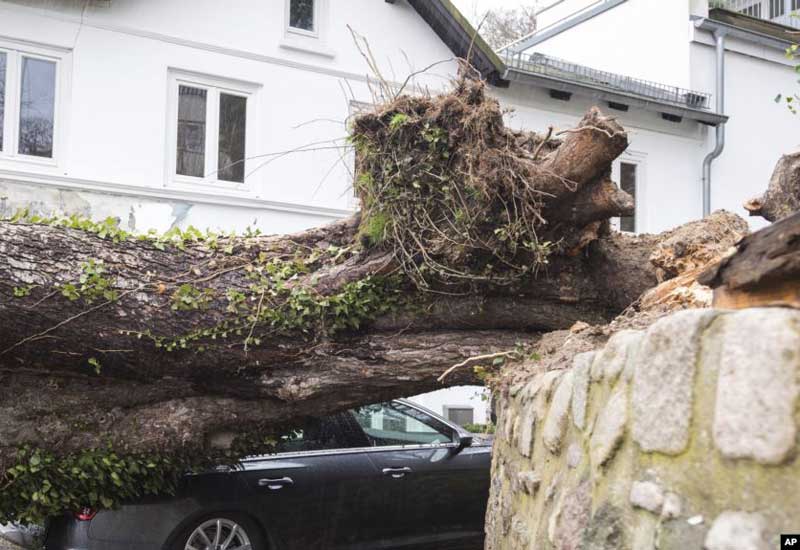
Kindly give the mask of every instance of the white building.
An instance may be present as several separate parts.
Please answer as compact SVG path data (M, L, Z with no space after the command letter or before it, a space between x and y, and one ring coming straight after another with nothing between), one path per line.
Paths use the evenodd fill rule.
M471 49L473 30L447 0L85 0L0 0L0 217L26 206L43 213L77 213L95 218L117 217L129 231L164 230L177 226L241 231L249 226L271 234L295 231L348 215L356 208L351 187L352 158L345 149L346 120L359 105L373 103L366 64L354 41L353 32L365 37L385 80L398 85L408 74L433 64L412 83L436 90L456 74L455 56L473 55L472 61L492 85L492 93L514 110L508 124L525 129L568 128L593 104L617 116L631 134L631 147L615 165L616 179L637 197L636 217L619 222L622 230L655 232L703 215L703 160L715 148L718 129L726 121L726 146L711 168L710 206L742 213L741 202L764 189L776 158L794 145L794 118L772 98L796 86L795 72L783 55L791 37L785 28L758 18L792 22L787 14L800 0L713 0L732 9L709 9L708 0L557 0L539 12L540 29L497 55L479 39ZM474 422L486 420L486 403L468 388L425 395L420 403L464 419L472 407ZM725 53L725 109L717 107L716 52Z
M368 70L346 25L366 37L388 79L403 79L410 71L453 56L411 5L359 0L171 0L158 2L105 0L0 0L0 70L6 85L0 176L1 213L32 203L48 211L55 207L96 217L115 216L132 229L166 229L173 225L234 229L250 226L272 233L295 231L348 215L354 208L347 160L339 162L351 105L373 101L365 80ZM452 61L418 77L420 85L440 86L456 71ZM299 147L309 152L279 155Z

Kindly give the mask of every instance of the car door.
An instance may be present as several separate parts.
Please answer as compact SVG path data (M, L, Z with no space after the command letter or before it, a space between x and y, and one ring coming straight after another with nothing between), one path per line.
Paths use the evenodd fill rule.
M326 504L330 523L328 535L331 548L338 550L370 550L390 547L397 530L393 517L402 512L402 504L396 501L397 496L382 486L383 476L368 456L373 450L369 441L353 415L349 412L338 416L339 430L347 433L351 447L330 451L331 466L326 473Z
M342 433L334 417L321 419L309 419L299 427L288 431L278 441L275 454L243 460L241 476L249 491L248 498L252 501L248 508L256 510L270 537L281 550L306 550L330 548L330 527L331 499L337 489L337 479L360 470L372 471L372 466L366 458L362 456L360 465L357 455L341 464L337 450L354 446L347 433Z
M488 496L489 471L488 452L480 459L478 454L459 449L459 429L429 412L401 400L361 408L354 411L354 415L375 449L368 455L381 475L375 489L395 503L386 517L388 535L377 548L435 548L480 546L483 536L484 513Z

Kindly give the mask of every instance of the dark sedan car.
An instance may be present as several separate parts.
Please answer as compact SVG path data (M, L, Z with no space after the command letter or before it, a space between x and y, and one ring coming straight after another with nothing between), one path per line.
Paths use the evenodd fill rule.
M474 437L463 429L410 402L399 400L365 407L307 423L280 440L275 454L243 459L238 468L187 476L177 496L132 503L114 511L84 511L53 519L47 528L45 550L257 550L326 549L483 549L483 525L489 490L491 441Z

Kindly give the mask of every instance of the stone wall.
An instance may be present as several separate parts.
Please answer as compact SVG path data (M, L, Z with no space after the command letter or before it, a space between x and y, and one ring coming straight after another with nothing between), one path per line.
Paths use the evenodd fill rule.
M689 310L659 320L646 331L625 331L615 334L602 349L575 356L572 369L536 374L508 389L499 398L492 490L487 517L487 549L535 549L584 550L651 549L766 550L780 547L779 533L800 533L800 465L797 428L800 423L800 312L781 309L755 309L739 311Z

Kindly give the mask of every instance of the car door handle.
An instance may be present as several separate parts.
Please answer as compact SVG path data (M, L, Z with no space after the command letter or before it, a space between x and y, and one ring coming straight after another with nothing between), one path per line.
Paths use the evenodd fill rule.
M389 476L395 479L399 479L405 477L405 475L411 473L412 469L409 467L402 467L398 468L383 468L382 473L387 476Z
M289 477L282 477L284 478L269 479L271 478L258 479L258 487L266 487L272 491L279 490L288 485L293 485L294 483L293 479Z

